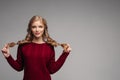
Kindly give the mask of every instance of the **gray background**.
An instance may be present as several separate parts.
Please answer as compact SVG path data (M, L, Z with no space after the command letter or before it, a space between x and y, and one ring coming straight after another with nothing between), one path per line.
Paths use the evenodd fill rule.
M3 45L8 42L15 41L15 42L24 38L26 34L27 25L29 21L30 18L34 15L39 15L45 18L48 22L49 32L52 37L59 42L66 42L70 44L72 48L72 51L68 58L63 66L56 74L52 75L52 79L55 80L120 80L120 1L118 0L1 0L0 3L0 49L2 49ZM0 53L0 80L22 80L23 74L23 70L22 72L18 72L12 69L4 58L1 52ZM56 49L55 47L56 53L56 59L58 58L62 51L61 47L57 47ZM11 49L10 50L10 51L13 57L16 58L16 52L17 46Z

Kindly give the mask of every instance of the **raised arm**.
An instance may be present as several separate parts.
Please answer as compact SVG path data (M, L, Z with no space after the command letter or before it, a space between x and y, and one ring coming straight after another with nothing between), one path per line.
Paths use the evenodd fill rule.
M51 57L48 65L48 69L51 74L55 73L56 72L61 68L65 61L71 50L71 49L69 45L68 46L64 51L63 49L63 52L59 58L55 61L55 53L54 48L53 48Z
M11 66L13 68L18 71L24 70L23 69L23 65L24 63L22 53L20 46L18 46L17 53L17 58L18 59L14 60L10 53L8 44L5 44L5 45L2 50L1 50L4 56L7 60L8 62Z

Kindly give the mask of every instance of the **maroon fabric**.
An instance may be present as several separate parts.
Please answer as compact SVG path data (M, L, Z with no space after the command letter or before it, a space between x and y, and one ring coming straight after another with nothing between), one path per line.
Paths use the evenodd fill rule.
M18 47L17 54L17 58L15 61L12 56L10 56L7 58L6 58L8 62L14 69L18 71L22 71L24 68L24 75L23 80L51 80L51 78L50 74L52 74L56 72L61 68L67 57L69 53L67 53L63 52L60 57L56 60L55 59L55 52L54 47L46 43L39 44L35 43L25 43L27 44L19 45Z

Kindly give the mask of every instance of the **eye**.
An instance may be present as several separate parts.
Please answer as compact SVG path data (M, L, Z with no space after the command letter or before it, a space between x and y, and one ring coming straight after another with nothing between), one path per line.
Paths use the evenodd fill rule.
M35 28L37 26L31 26L31 28Z
M39 26L39 28L43 28L43 26Z

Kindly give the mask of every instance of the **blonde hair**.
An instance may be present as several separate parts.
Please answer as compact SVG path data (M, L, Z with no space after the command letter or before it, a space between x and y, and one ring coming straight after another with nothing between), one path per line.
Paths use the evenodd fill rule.
M33 35L31 31L31 27L33 22L40 20L43 24L45 28L44 27L44 32L42 38L43 36L43 38L46 42L47 43L51 45L56 47L57 46L62 46L64 49L67 48L67 44L65 43L61 43L63 44L58 43L50 37L49 32L48 34L48 30L47 21L45 19L40 16L36 16L38 15L34 16L30 19L27 30L27 34L24 40L21 40L16 43L14 42L8 43L9 47L14 47L16 45L27 43L28 43L32 42L33 38Z

